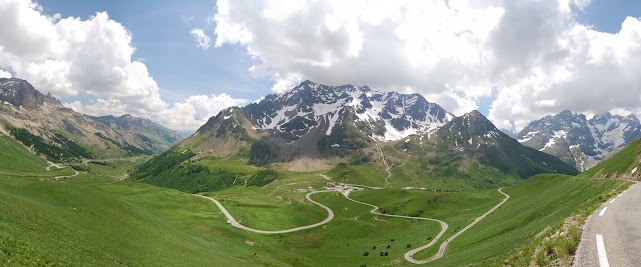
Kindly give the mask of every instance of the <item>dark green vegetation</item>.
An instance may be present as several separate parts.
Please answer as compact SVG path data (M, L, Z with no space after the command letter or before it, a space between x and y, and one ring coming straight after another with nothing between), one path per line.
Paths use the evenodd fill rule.
M55 142L63 145L55 145L51 144L40 137L34 135L25 129L14 127L7 123L6 126L14 137L23 144L28 147L32 147L37 152L54 161L60 162L64 162L79 158L80 157L93 158L93 155L86 149L72 140L58 133L54 135L58 140Z
M119 143L111 138L107 137L102 134L98 132L94 134L104 140L128 152L129 156L140 155L150 155L154 152L143 149L137 147L125 142L124 145Z
M187 150L180 152L173 150L167 152L150 160L142 165L131 174L132 179L158 186L176 189L186 192L191 193L203 192L219 190L233 185L237 178L236 174L231 172L219 169L212 169L203 165L190 163L185 161L196 155L192 152Z
M247 179L246 186L257 186L259 187L264 186L272 182L277 178L277 174L275 171L271 170L264 170L256 173L249 178Z
M248 161L253 164L260 166L264 166L268 164L273 163L277 161L279 157L280 150L278 147L270 145L267 141L256 141L251 144L250 149Z

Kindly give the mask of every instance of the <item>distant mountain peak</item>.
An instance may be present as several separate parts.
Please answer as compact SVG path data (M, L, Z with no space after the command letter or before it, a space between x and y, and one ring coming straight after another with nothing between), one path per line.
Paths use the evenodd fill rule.
M274 130L282 133L294 141L315 128L321 127L325 129L327 136L333 132L335 126L349 120L352 121L370 137L382 141L389 141L398 140L409 135L435 128L452 119L454 116L435 104L429 102L419 94L402 94L394 92L382 92L374 91L366 86L359 87L351 85L331 86L315 83L311 81L305 81L292 89L282 94L268 96L260 102L251 104L244 108L247 115L254 126L258 130ZM350 113L353 117L345 118ZM344 112L347 108L352 112Z
M557 156L568 164L576 166L580 170L585 170L597 164L611 153L616 151L637 138L641 137L641 123L634 115L626 116L614 115L609 112L596 115L588 120L584 114L577 114L566 110L553 116L547 116L540 120L533 121L529 124L517 135L517 139L522 143L535 149Z

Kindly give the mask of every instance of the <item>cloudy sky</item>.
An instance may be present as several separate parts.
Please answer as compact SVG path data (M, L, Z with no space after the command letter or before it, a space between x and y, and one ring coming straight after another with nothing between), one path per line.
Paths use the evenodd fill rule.
M54 94L70 107L91 115L128 114L150 118L173 129L194 130L219 111L230 105L243 105L270 93L282 92L307 79L320 83L366 85L380 91L417 92L459 116L477 108L501 128L521 129L531 120L567 109L588 115L608 112L641 115L641 2L616 0L536 0L330 1L277 0L255 1L200 0L188 1L60 1L0 0L0 77L11 76L26 79L41 91Z

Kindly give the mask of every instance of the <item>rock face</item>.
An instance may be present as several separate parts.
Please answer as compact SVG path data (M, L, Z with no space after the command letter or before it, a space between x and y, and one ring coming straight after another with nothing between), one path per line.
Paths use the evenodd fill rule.
M47 105L51 105L59 107L64 107L61 103L50 94L44 95L38 91L30 84L26 81L14 78L6 79L8 78L0 78L0 102L7 103L18 107L22 107L28 110L33 110L40 106Z
M556 115L546 117L532 122L521 131L517 136L518 141L525 145L557 157L580 170L587 170L608 157L611 153L616 152L641 136L641 123L633 114L625 117L608 113L596 116L588 120L584 114L575 114L569 111L564 111Z
M130 117L114 120L115 124L106 125L87 116L67 108L50 94L45 95L37 90L26 81L14 78L12 79L0 79L0 132L11 135L19 141L50 160L58 162L79 160L83 158L93 158L97 159L145 154L152 154L168 148L170 142L176 142L172 134L164 141L149 133L161 133L164 131L155 124L145 130L145 125L149 125L147 121Z
M286 138L293 141L298 139L315 128L323 128L325 135L330 135L348 120L353 121L362 132L372 138L381 141L396 141L413 134L430 130L434 130L455 117L437 104L428 102L425 98L418 94L401 94L393 92L383 93L375 91L366 86L358 87L350 85L336 86L329 86L317 84L310 81L306 81L284 94L276 95L269 95L259 102L251 104L242 109L257 130L271 130L279 132Z

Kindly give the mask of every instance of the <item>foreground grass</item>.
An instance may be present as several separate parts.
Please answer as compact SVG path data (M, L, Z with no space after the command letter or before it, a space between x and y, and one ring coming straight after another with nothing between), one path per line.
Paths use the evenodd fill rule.
M47 164L36 155L29 152L20 144L10 137L5 135L0 134L0 167L0 173L6 175L25 175L42 173L46 171Z
M23 178L0 181L0 234L3 240L20 240L19 245L3 245L3 250L16 248L29 250L44 256L32 259L26 258L17 253L4 254L3 263L26 261L25 265L38 265L41 259L53 258L68 265L89 265L100 266L123 265L197 266L212 265L251 265L251 261L237 258L242 255L251 255L238 240L222 239L217 243L208 242L194 234L198 226L212 220L210 207L186 194L171 190L161 189L145 185L126 182L115 182L87 177L80 177L67 181L41 181ZM179 221L168 222L168 214L179 217ZM222 245L229 248L225 254L221 250Z
M580 208L570 216L564 219L562 224L557 224L546 228L540 233L529 243L515 250L507 257L503 260L497 258L494 263L487 263L484 265L493 266L497 266L504 262L508 262L514 266L524 266L528 265L547 266L553 265L566 266L572 265L576 251L580 242L584 224L588 216L594 212L600 205L628 188L633 183L620 182L611 191L600 194L588 199L585 205Z

